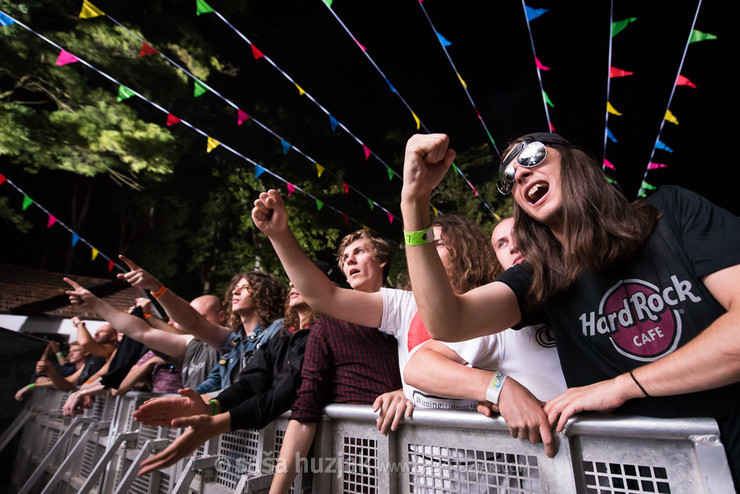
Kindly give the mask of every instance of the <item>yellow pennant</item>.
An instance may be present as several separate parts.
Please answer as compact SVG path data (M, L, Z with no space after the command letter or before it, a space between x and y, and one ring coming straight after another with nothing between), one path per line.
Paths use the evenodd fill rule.
M315 163L318 176L320 178L325 169L324 167L317 163Z
M416 126L417 130L420 129L420 120L414 112L412 110L412 115L416 123Z
M670 110L667 110L664 119L671 123L676 124L674 125L679 125L679 123L677 119L672 113Z
M296 83L294 83L299 92L300 97L301 96L305 94L306 92Z
M99 253L98 249L94 248L92 248L91 260L92 258L93 262L97 257Z
M623 115L621 114L623 113L618 112L611 104L610 102L607 102L607 111L612 114L619 116Z
M465 89L467 89L467 85L458 72L457 75L461 83Z
M105 15L106 14L97 7L91 3L86 0L84 0L81 11L78 18L86 19L93 18L99 16Z
M220 145L220 142L216 140L211 137L208 137L207 142L207 153L209 153L214 150L214 149Z

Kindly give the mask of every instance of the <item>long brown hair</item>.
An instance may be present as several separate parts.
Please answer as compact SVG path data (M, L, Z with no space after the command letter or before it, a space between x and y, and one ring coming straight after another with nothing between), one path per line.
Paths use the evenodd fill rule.
M241 279L247 279L247 287L256 305L256 312L263 324L270 323L283 316L283 304L287 291L284 284L271 274L259 271L252 271L244 273L239 273L233 276L225 293L224 298L227 314L227 324L232 330L238 328L241 324L241 319L232 312L232 293L235 287Z
M291 328L301 329L300 318L299 311L295 308L290 306L290 298L288 294L284 303L284 316L283 326L281 329L281 334L286 335ZM305 307L307 308L308 316L304 322L304 326L312 324L319 315L314 309L304 302Z
M436 216L431 226L439 226L444 237L444 243L449 252L451 260L448 273L453 287L458 293L463 293L494 280L497 273L503 271L496 257L489 239L478 225L463 216L450 214Z
M537 305L565 289L585 270L601 270L633 254L653 232L658 218L658 212L653 206L642 200L630 203L623 194L607 181L596 161L582 149L558 144L547 144L560 153L561 170L560 174L562 203L560 214L562 222L564 243L558 242L548 227L528 216L518 204L514 201L515 236L518 247L533 269L533 283L529 295L529 303ZM509 146L506 152L523 139L519 138Z

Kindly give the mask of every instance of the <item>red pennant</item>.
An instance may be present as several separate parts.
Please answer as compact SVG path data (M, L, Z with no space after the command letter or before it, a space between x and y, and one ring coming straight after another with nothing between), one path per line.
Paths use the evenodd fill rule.
M6 177L4 175L0 174L0 185L2 184L6 181Z
M142 46L140 52L140 56L145 56L149 55L156 54L159 52L145 42L142 42Z
M343 212L342 217L343 215L343 220L346 226L349 222L349 217L345 214Z
M687 78L685 76L679 75L677 80L676 85L681 86L687 86L692 88L696 88L697 86Z
M343 182L343 187L345 194L348 194L350 189L349 185L348 184Z
M633 72L628 71L617 68L612 66L610 69L609 77L611 78L622 77L633 75Z
M264 55L253 43L251 46L252 53L254 58L257 59L262 58L265 56Z
M181 120L181 119L171 114L168 114L167 119L167 125L170 126L178 124Z
M109 260L108 265L108 272L111 272L114 266L114 262L111 260Z

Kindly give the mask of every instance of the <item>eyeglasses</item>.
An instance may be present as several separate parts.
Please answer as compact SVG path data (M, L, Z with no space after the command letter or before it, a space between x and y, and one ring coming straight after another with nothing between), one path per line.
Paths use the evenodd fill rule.
M507 155L502 162L497 186L500 193L506 195L510 194L512 189L515 177L515 164L529 168L534 167L542 163L547 155L547 148L542 142L536 141L531 142L522 142L517 145L512 152ZM512 162L516 156L516 163Z

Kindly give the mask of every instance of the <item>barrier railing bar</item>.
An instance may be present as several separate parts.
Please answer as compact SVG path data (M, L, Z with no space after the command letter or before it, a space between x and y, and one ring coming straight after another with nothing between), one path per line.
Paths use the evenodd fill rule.
M87 443L88 437L92 432L97 430L99 432L103 431L109 427L110 423L92 423L83 431L81 433L75 445L68 452L65 458L54 473L40 494L46 494L51 492L61 478L68 470L68 465L73 461L77 459L76 455L83 450Z
M91 490L97 481L97 479L104 469L113 458L118 449L122 443L130 441L136 441L139 432L117 433L112 444L108 446L101 458L96 464L78 491L78 494L85 494Z
M164 449L170 442L166 439L156 439L154 440L147 440L143 445L141 449L132 462L128 470L122 479L115 491L115 494L127 493L130 486L133 482L140 465L144 458L150 454L155 452L160 449Z
M17 433L20 431L31 416L31 412L29 410L25 410L18 415L3 433L0 439L0 451L2 451Z
M197 473L205 469L214 468L218 459L218 455L211 456L197 457L193 456L188 460L175 485L172 490L171 494L184 494L188 492L192 481Z

